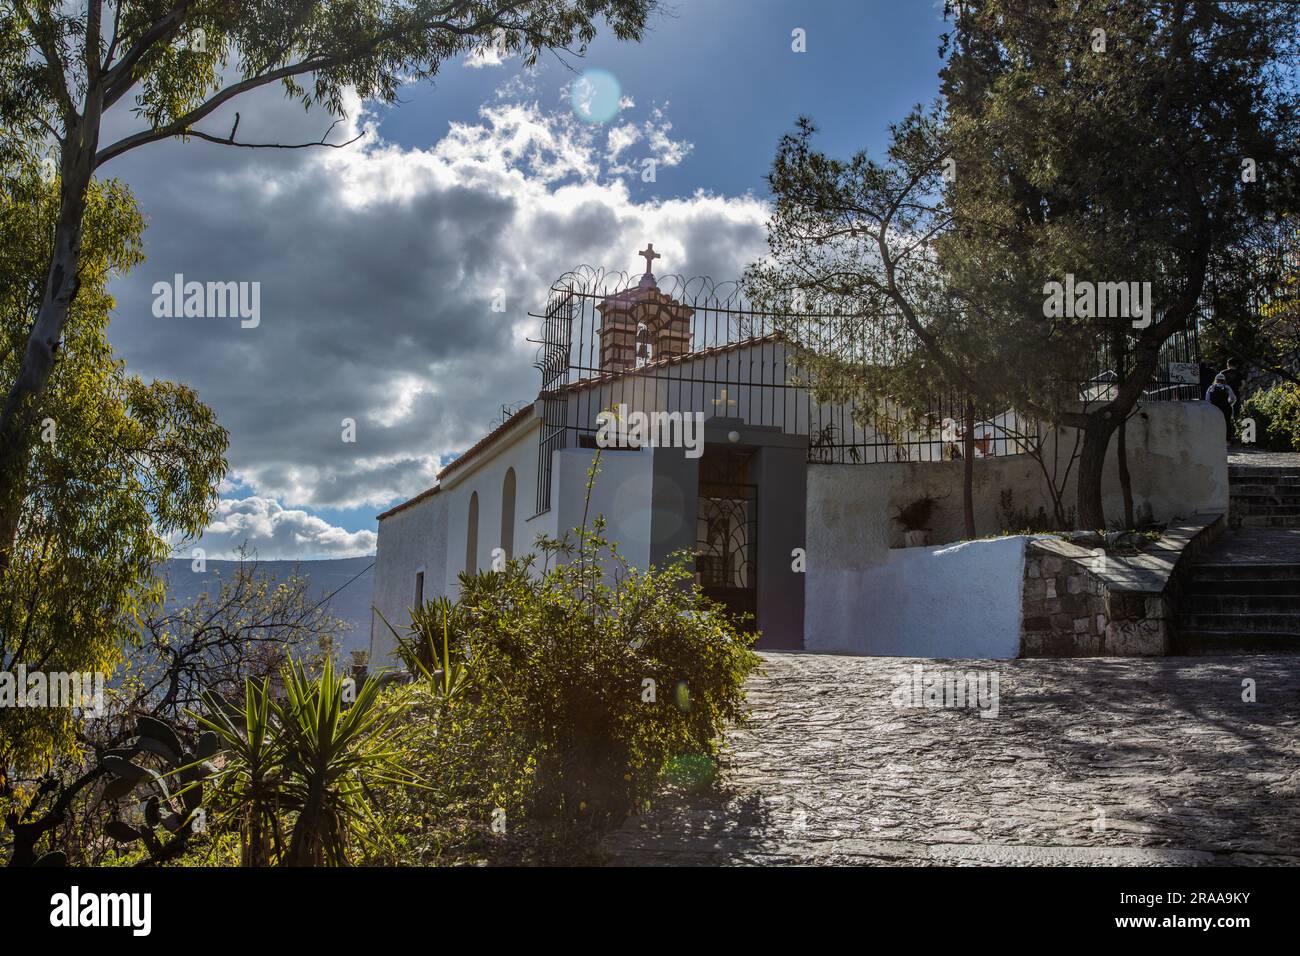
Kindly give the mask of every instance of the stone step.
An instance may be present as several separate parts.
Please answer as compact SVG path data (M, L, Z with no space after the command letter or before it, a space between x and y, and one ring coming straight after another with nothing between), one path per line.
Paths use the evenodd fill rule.
M1257 466L1229 465L1229 479L1256 479L1271 481L1278 479L1300 480L1300 469L1295 466Z
M1264 515L1248 513L1234 516L1234 520L1238 522L1240 527L1251 528L1300 528L1300 515L1294 514L1276 514Z
M1300 483L1292 485L1269 481L1230 481L1227 491L1227 497L1232 498L1250 497L1259 494L1274 494L1286 498L1294 498L1300 495Z
M1229 511L1256 511L1264 508L1271 514L1287 515L1292 514L1300 514L1300 498L1292 499L1288 496L1274 496L1274 494L1259 494L1249 497L1240 497L1235 494L1229 500Z
M1242 495L1266 494L1300 495L1300 482L1291 483L1275 482L1244 482L1230 482L1229 497L1236 497Z
M1253 509L1244 509L1232 512L1232 518L1241 519L1239 523L1248 528L1293 528L1296 526L1288 522L1287 518L1300 518L1300 511L1293 511L1274 508L1269 510L1264 507L1253 507ZM1246 518L1279 519L1277 520L1258 520L1258 522L1247 522Z
M1300 484L1294 485L1267 485L1251 483L1230 487L1229 499L1250 499L1259 497L1280 498L1291 500L1300 499Z
M1234 496L1230 501L1230 512L1237 514L1256 514L1285 516L1293 514L1300 514L1300 501L1293 503L1279 503L1277 499L1266 498L1262 496L1248 499L1241 499Z
M1300 581L1289 581L1285 579L1251 578L1192 578L1193 584L1189 590L1189 594L1200 595L1221 595L1242 596L1249 595L1272 596L1300 596Z
M1185 611L1178 616L1179 627L1183 629L1220 631L1229 630L1251 633L1260 632L1291 634L1300 642L1300 613L1202 613Z
M1227 563L1208 561L1193 566L1191 570L1191 582L1238 580L1295 581L1300 582L1300 563L1271 563L1267 564L1240 562ZM1195 583L1191 590L1195 590Z
M1180 605L1181 612L1187 614L1257 614L1293 616L1300 615L1300 591L1287 594L1262 594L1256 593L1242 594L1200 593L1184 596Z
M1213 655L1251 653L1300 653L1300 635L1281 632L1244 632L1232 629L1191 629L1175 628L1170 641L1170 653L1174 655Z

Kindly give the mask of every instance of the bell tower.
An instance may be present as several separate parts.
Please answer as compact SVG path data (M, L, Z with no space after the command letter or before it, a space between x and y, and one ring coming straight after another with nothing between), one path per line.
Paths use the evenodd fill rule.
M639 357L655 361L685 354L691 350L691 321L695 311L661 292L652 271L653 260L661 257L649 243L639 254L646 259L646 270L635 287L607 297L596 307L600 314L601 370L608 373L625 371L636 367Z

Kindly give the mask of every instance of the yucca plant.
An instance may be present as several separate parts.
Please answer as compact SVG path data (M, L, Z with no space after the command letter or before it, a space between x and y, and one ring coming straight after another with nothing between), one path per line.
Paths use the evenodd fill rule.
M264 866L284 855L279 812L296 809L297 805L283 792L286 770L277 710L271 698L268 678L258 682L247 679L242 707L216 694L206 693L203 699L208 714L195 716L200 725L217 735L224 754L224 762L211 779L212 789L221 802L231 807L238 820L241 838L241 864L245 866Z
M374 818L364 792L370 783L380 780L409 785L416 783L396 762L390 731L399 712L381 700L378 681L369 677L358 690L349 707L344 690L352 686L350 678L335 672L332 660L326 659L320 675L313 680L299 662L290 661L284 672L285 700L276 706L283 762L287 778L281 790L299 809L284 860L287 865L345 865L347 845L353 837L372 844L375 837Z
M396 639L396 653L411 674L424 677L440 706L445 706L464 694L470 688L472 673L470 660L456 660L452 654L451 633L459 630L461 615L457 604L443 595L409 611L412 623L406 635L399 633L376 607L375 612Z

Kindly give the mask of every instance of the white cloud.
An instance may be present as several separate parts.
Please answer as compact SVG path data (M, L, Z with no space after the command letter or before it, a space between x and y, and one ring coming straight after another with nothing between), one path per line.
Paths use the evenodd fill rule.
M304 511L285 509L275 500L258 495L240 499L221 499L212 520L198 541L186 544L186 556L193 547L202 548L210 559L238 558L240 548L246 546L250 552L265 560L340 558L368 555L376 551L377 533L367 530L348 532Z
M640 268L636 250L653 241L662 271L732 278L763 252L767 207L760 199L707 194L636 198L642 150L660 164L658 188L671 186L662 170L684 162L692 145L674 139L663 111L605 128L581 122L567 109L546 111L513 80L507 94L482 107L476 122L455 123L427 149L386 142L372 130L375 120L355 100L334 138L341 141L368 127L373 135L348 149L253 152L201 144L160 143L129 155L111 172L130 181L150 219L146 264L113 286L120 305L109 333L133 372L183 381L195 387L230 432L231 476L261 507L225 505L216 534L223 548L243 531L258 539L265 559L297 556L309 550L331 555L366 553L374 544L288 508L381 508L430 487L440 459L477 441L502 403L536 396L535 347L523 339L553 280L583 262L619 270ZM207 320L153 318L150 285L177 272L199 280L255 280L261 283L261 324L254 330ZM271 92L241 106L250 138L316 138L319 123ZM357 442L342 442L340 421L347 416L357 421ZM506 313L491 311L493 290L506 292Z

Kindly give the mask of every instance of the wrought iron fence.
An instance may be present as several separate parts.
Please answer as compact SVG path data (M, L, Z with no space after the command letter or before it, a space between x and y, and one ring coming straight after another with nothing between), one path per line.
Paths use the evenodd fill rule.
M930 394L918 409L884 398L821 402L819 384L797 365L797 348L802 341L843 356L846 362L886 363L914 344L891 323L839 313L795 309L780 314L753 309L744 299L739 283L672 275L639 277L582 267L555 281L543 314L535 364L542 376L543 420L539 451L537 512L550 508L551 453L564 448L595 445L598 412L623 405L636 409L667 408L745 418L746 423L809 436L809 462L847 464L960 459L968 397L956 390ZM1199 399L1199 349L1195 325L1164 343L1159 372L1145 390L1144 401ZM993 457L1026 453L1040 438L1038 422L1011 411L978 410L975 427L976 456ZM1080 383L1080 399L1104 402L1125 370L1105 347Z

